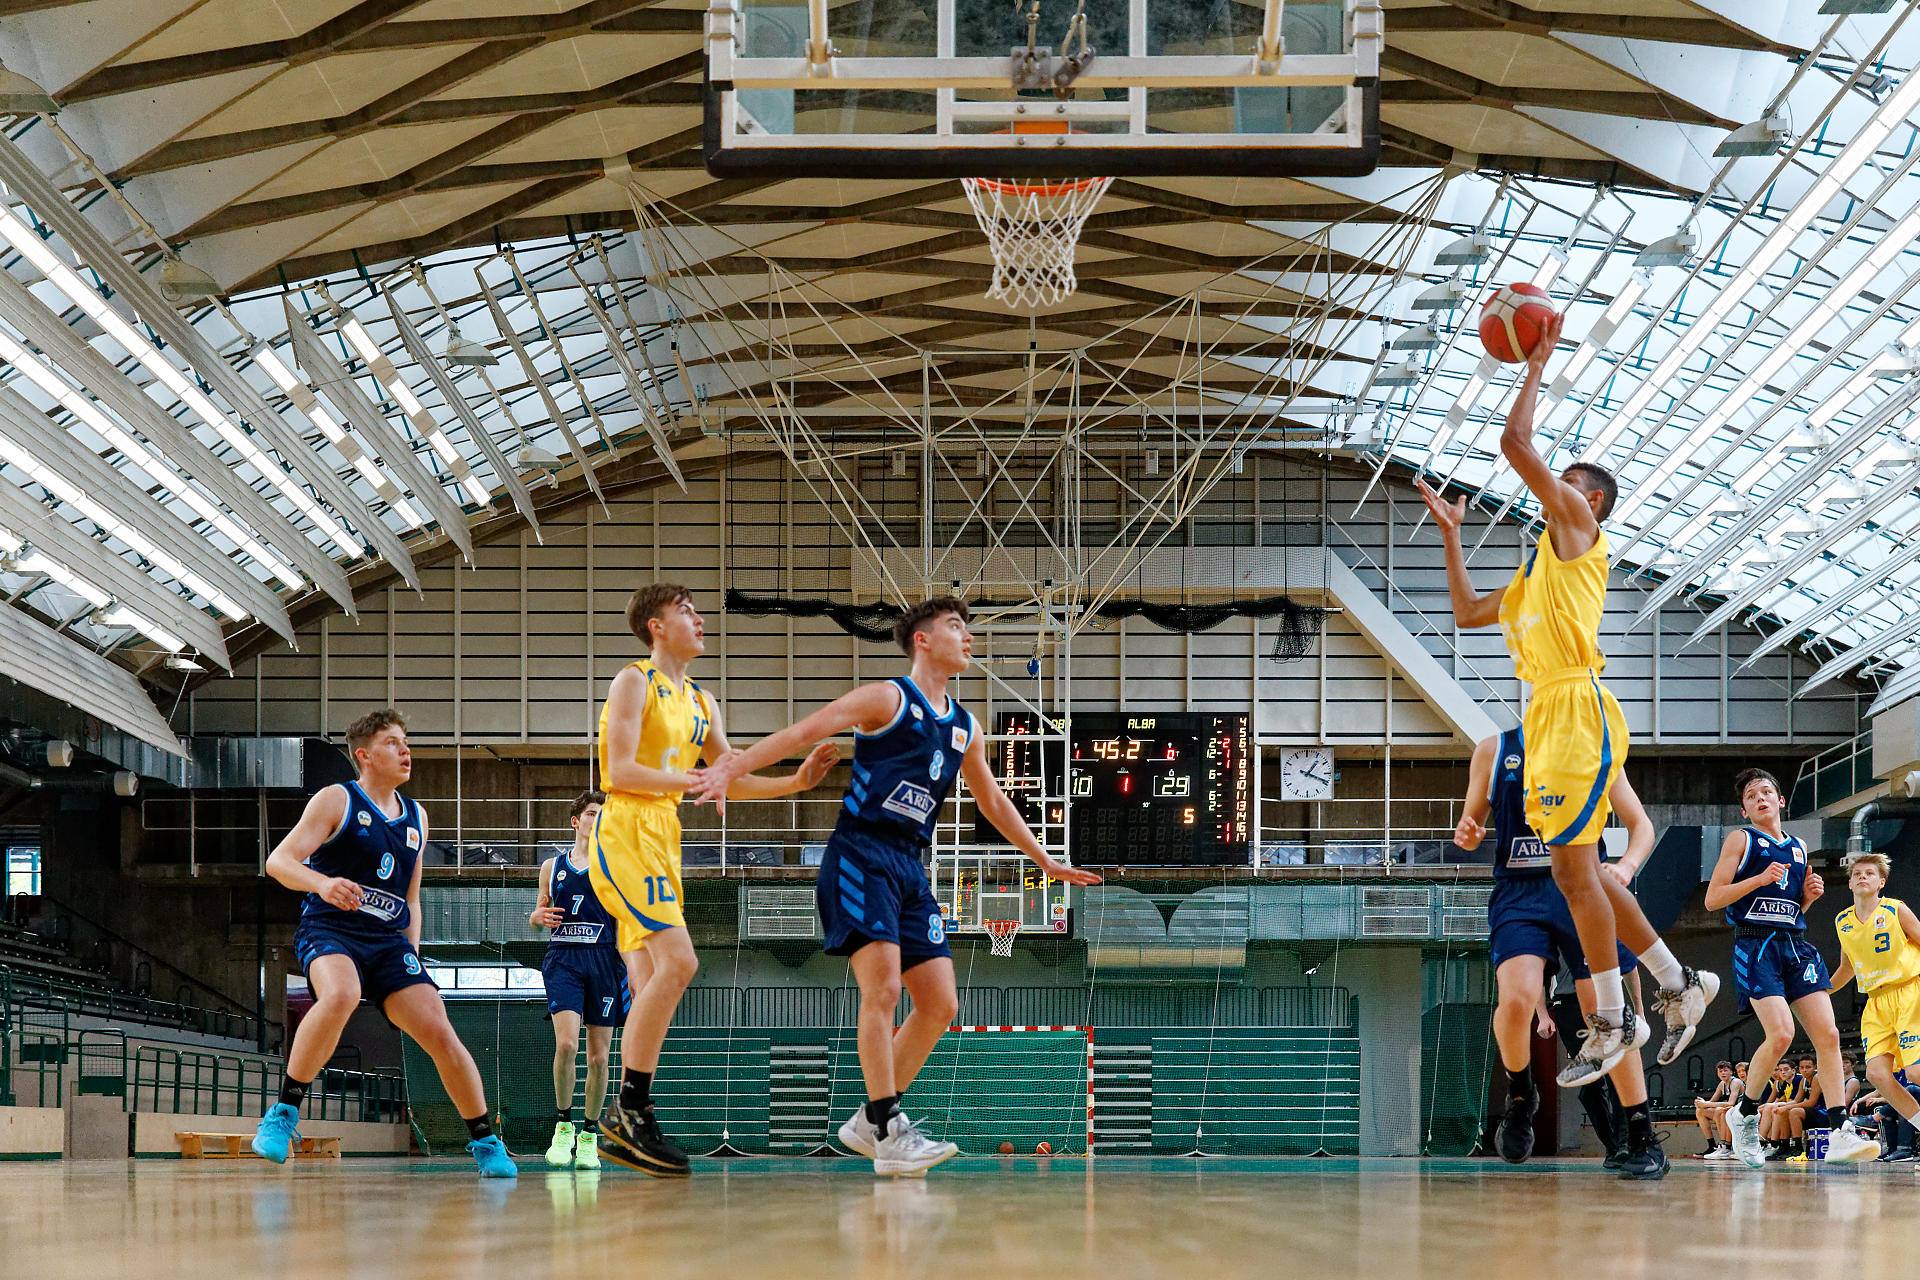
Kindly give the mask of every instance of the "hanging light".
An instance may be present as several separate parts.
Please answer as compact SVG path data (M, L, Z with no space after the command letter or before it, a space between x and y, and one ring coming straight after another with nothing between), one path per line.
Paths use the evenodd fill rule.
M1762 119L1743 125L1729 133L1715 148L1714 154L1716 158L1763 157L1775 154L1791 136L1784 116L1770 115Z
M1418 311L1451 310L1458 307L1467 297L1468 287L1458 280L1449 280L1423 291L1414 298L1410 304L1411 309Z
M1477 232L1458 238L1444 246L1436 253L1433 260L1436 265L1449 266L1477 265L1486 261L1491 256L1492 238L1482 233Z
M450 324L442 358L448 366L466 368L490 368L499 365L499 359L482 344L463 337L457 326Z
M0 115L52 114L58 111L60 104L39 84L21 73L0 66Z
M220 285L211 275L177 257L170 255L162 263L158 289L166 300L177 306L198 302L217 295Z
M1698 233L1690 226L1681 229L1673 234L1655 241L1641 249L1635 256L1635 266L1643 268L1651 268L1682 265L1690 260L1699 242Z
M1409 328L1389 342L1389 349L1398 350L1419 351L1436 349L1442 344L1442 340L1434 325L1430 323L1426 323Z

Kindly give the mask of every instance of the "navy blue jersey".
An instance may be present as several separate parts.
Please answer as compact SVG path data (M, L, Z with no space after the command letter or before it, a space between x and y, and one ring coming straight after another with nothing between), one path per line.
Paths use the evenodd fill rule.
M1781 883L1765 885L1747 894L1726 909L1726 919L1736 927L1797 932L1804 932L1805 924L1801 902L1808 869L1808 859L1804 844L1796 837L1775 838L1751 826L1744 829L1746 847L1733 878L1736 882L1758 874L1770 863L1785 863L1788 873Z
M851 779L843 805L845 813L870 825L896 831L923 846L931 843L938 811L949 794L975 730L974 718L949 696L945 715L938 713L910 677L899 677L891 682L900 690L901 703L892 721L874 734L856 733Z
M411 920L407 897L423 844L423 824L420 809L414 802L396 792L402 810L398 817L389 818L368 797L356 781L344 784L348 801L346 813L338 830L306 860L306 866L323 875L348 879L362 886L364 900L358 912L342 912L311 892L303 898L302 919L361 933L405 930Z
M564 946L570 950L581 947L600 947L612 952L616 946L613 919L598 900L586 869L575 869L566 855L551 859L550 902L565 911L565 920L550 931L550 946Z
M1494 873L1496 879L1537 877L1551 873L1551 852L1527 824L1524 780L1524 745L1522 728L1516 727L1504 731L1500 736L1490 782L1490 809L1488 822L1495 830Z

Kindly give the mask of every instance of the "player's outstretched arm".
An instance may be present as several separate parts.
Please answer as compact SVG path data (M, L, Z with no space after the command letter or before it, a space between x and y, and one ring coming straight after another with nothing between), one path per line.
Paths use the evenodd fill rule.
M359 910L363 896L360 886L351 880L323 875L306 865L306 861L338 830L346 815L348 804L346 787L332 784L311 797L297 825L270 853L264 867L265 873L280 884L296 892L317 894L331 905L345 911Z
M840 758L838 748L829 742L815 744L798 771L789 775L770 777L748 774L735 779L727 788L726 799L769 799L783 797L816 788ZM703 751L710 766L733 752L725 733L718 706L708 699L710 726Z
M1457 625L1464 629L1468 629L1497 624L1506 589L1505 585L1483 594L1474 590L1461 544L1461 528L1466 514L1466 499L1464 495L1453 504L1444 500L1421 478L1416 485L1442 537L1450 601Z
M1461 816L1457 823L1454 838L1455 845L1468 852L1476 850L1484 839L1486 832L1485 823L1491 809L1491 781L1499 740L1497 735L1484 738L1477 743L1471 759L1468 785Z
M1016 805L1005 795L986 760L984 738L976 733L963 758L962 775L981 815L1038 866L1042 873L1051 879L1079 885L1094 885L1102 882L1102 877L1089 870L1058 861L1046 853L1021 816Z
M1633 879L1648 860L1654 848L1656 833L1653 823L1623 770L1609 789L1609 801L1615 813L1619 815L1627 832L1627 846L1620 859L1603 863L1603 871L1630 888Z
M1551 532L1556 554L1565 559L1575 558L1590 549L1598 535L1598 524L1586 494L1563 479L1539 452L1534 440L1534 416L1546 364L1556 348L1563 321L1558 315L1542 326L1542 333L1528 359L1526 375L1511 405L1501 439L1501 451L1542 507L1543 515Z
M903 695L892 682L877 682L859 687L794 724L763 739L751 747L719 756L703 771L700 779L687 793L698 802L713 802L724 811L724 801L733 785L747 775L785 759L820 742L856 729L876 731L892 719Z

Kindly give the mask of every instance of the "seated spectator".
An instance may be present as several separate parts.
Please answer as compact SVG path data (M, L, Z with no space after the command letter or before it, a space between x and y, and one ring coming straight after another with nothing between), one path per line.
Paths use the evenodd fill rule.
M1920 1137L1912 1126L1875 1091L1862 1096L1855 1106L1870 1109L1877 1126L1882 1147L1881 1162L1909 1162L1920 1160ZM1904 1073L1896 1073L1896 1078L1916 1099L1920 1099L1920 1085L1907 1084Z
M1706 1140L1707 1146L1700 1159L1723 1158L1716 1154L1720 1148L1718 1130L1719 1112L1735 1105L1735 1077L1732 1063L1722 1060L1716 1064L1716 1080L1707 1096L1694 1098L1694 1111L1696 1123Z
M1842 1057L1844 1099L1849 1112L1864 1087L1864 1081L1858 1073L1858 1064L1853 1054L1843 1052Z
M1792 1063L1784 1058L1775 1066L1772 1076L1764 1086L1758 1110L1760 1135L1769 1160L1775 1159L1774 1151L1782 1150L1785 1126L1780 1114L1781 1110L1794 1095L1795 1074ZM1783 1152L1778 1158L1783 1159L1787 1153Z
M1806 1114L1813 1101L1817 1089L1816 1060L1812 1054L1797 1055L1785 1092L1774 1103L1774 1148L1767 1155L1768 1161L1785 1160L1806 1156Z
M1718 1145L1716 1149L1708 1154L1708 1158L1719 1159L1732 1159L1730 1124L1729 1117L1733 1110L1732 1105L1717 1111L1714 1117ZM1734 1063L1734 1080L1730 1095L1736 1104L1739 1097L1743 1095L1749 1066L1747 1060Z

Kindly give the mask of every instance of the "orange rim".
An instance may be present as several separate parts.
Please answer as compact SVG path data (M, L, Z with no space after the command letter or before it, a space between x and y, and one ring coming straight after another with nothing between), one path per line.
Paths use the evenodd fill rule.
M1092 178L1067 182L1045 183L1030 183L974 177L965 180L1002 194L1033 195L1044 197L1053 197L1087 189L1110 180L1105 178Z

